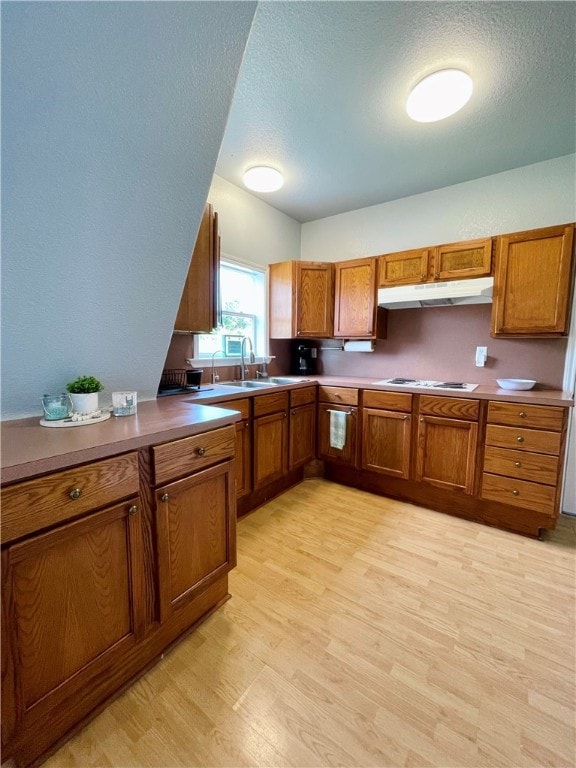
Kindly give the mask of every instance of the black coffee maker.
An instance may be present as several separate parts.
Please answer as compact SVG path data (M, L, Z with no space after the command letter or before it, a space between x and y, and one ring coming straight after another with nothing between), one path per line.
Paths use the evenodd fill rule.
M291 358L291 368L290 372L292 375L307 376L312 376L317 374L317 348L314 342L297 340L292 343Z

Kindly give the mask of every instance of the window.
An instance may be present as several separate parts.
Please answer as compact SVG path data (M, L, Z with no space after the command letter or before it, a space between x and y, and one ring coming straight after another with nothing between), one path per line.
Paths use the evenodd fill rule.
M195 359L200 360L210 359L215 352L220 352L215 359L216 364L231 364L229 358L239 358L242 340L245 335L252 341L255 355L261 357L267 355L266 338L266 275L264 269L223 260L220 264L219 277L220 281L221 323L212 334L200 334L195 337Z

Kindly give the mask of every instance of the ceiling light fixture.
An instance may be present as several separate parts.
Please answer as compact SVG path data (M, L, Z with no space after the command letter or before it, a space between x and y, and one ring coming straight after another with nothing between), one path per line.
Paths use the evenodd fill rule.
M248 169L243 176L243 182L246 187L254 191L261 192L270 192L278 190L283 186L284 182L282 174L277 170L271 167L263 166L258 166Z
M409 116L414 120L420 122L432 122L441 120L459 111L470 99L473 89L473 81L465 72L455 69L448 69L438 71L422 79L412 90L407 100L406 109Z

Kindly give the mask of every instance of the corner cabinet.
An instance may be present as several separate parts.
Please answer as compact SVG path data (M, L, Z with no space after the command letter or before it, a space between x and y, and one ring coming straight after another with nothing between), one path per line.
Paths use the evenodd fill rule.
M547 337L568 335L573 262L574 229L572 225L540 229L497 237L496 266L491 331L492 337Z
M333 292L333 265L329 263L291 261L269 264L270 316L269 320L270 338L280 339L285 338L328 338L332 337L334 299Z
M269 484L282 479L288 473L288 401L288 391L269 393L254 396L253 411L253 466L254 490L259 490Z
M218 229L218 214L214 212L211 204L207 204L204 210L174 326L175 331L198 333L209 333L218 325L220 317L219 298L220 239Z
M318 394L318 458L329 462L356 467L357 463L358 428L358 403L359 397L357 389L341 387L320 386ZM331 411L344 412L345 416L345 438L342 448L334 445L331 436Z
M335 263L335 282L334 337L350 339L370 339L386 337L386 310L377 306L377 275L378 261L376 257L339 262Z

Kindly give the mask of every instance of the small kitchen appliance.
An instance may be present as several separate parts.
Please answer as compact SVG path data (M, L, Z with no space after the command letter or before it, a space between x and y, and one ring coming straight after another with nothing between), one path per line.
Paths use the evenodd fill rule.
M317 348L314 343L308 341L304 343L298 340L293 342L291 353L291 366L290 371L291 375L306 376L313 376L317 374Z

